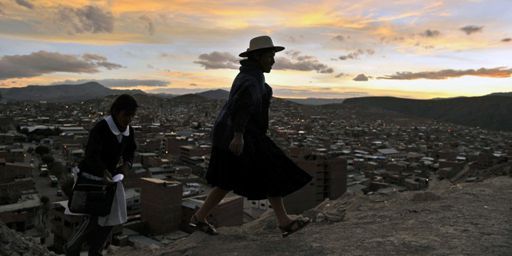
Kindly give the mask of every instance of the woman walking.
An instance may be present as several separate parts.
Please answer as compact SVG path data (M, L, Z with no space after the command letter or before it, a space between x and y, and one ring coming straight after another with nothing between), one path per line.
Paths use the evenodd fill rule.
M78 174L88 179L92 180L112 182L115 187L115 192L111 206L110 213L105 216L84 215L82 222L76 229L74 234L65 246L65 251L67 256L79 256L83 242L87 242L89 247L88 256L96 256L101 255L102 250L112 230L113 226L127 222L126 209L124 193L124 189L122 185L123 174L131 168L136 148L133 128L129 125L133 118L138 106L136 101L132 96L124 94L117 97L111 106L110 115L101 120L94 126L90 132L85 152L85 158L80 162L79 167ZM122 165L118 164L122 158Z
M240 70L231 87L229 98L216 119L213 131L212 149L209 167L206 176L207 181L213 187L202 207L191 217L190 226L198 230L214 235L218 234L214 226L208 223L206 219L211 210L220 202L229 191L253 200L268 199L275 213L279 227L284 237L302 228L309 223L310 219L302 217L292 219L287 213L284 207L282 198L287 195L299 189L311 181L311 176L301 169L288 158L266 134L269 120L268 113L272 92L271 87L265 83L264 73L270 73L274 60L275 53L285 49L280 46L274 46L270 36L261 36L251 39L249 48L238 56L247 58L240 61L241 65Z

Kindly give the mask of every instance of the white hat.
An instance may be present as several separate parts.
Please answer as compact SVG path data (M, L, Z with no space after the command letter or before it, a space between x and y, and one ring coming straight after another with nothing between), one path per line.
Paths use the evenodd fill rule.
M250 40L250 44L246 51L239 54L240 57L247 57L249 53L258 50L267 49L271 49L275 52L277 52L281 51L285 49L285 47L279 46L274 46L272 40L269 36L260 36L254 38Z

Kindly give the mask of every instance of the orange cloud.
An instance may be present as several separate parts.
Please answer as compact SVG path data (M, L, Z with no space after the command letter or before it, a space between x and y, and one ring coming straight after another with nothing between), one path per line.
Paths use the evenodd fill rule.
M14 1L6 3L5 12L10 19L29 22L20 22L20 26L24 26L24 31L13 29L6 31L0 31L1 35L62 42L80 42L94 44L116 44L129 42L142 43L160 43L175 40L195 38L199 40L212 40L216 38L230 38L244 36L250 31L254 33L270 33L289 29L322 27L326 29L341 28L361 32L367 36L359 40L369 41L382 38L391 39L404 36L405 32L415 28L417 24L403 23L397 24L392 22L428 15L439 15L446 13L444 1L417 2L413 1L401 1L393 6L391 14L382 15L378 10L391 8L388 3L375 0L353 1L321 0L314 3L297 1L292 4L286 2L262 0L246 1L196 1L174 0L165 1L155 0L140 1L136 0L96 1L92 4L90 0L70 0L65 2L53 0L33 1L34 9L29 11L24 7L17 5ZM69 29L65 30L55 24L56 10L61 9L85 10L87 7L113 14L113 29L108 22L104 29L94 30L109 33L97 33L92 37L89 32L84 35L68 35ZM445 49L464 49L490 47L489 40L471 40L445 34L443 30L443 38L439 37L434 41L429 41L429 45ZM415 48L418 42L414 38L409 40L391 41L400 47ZM77 22L81 16L67 19L73 21L72 28L77 27L87 32L83 24ZM26 30L27 23L34 28Z
M382 77L378 77L378 79L405 80L424 79L430 79L437 80L467 76L475 76L491 78L506 78L511 77L512 73L512 69L507 69L504 67L496 67L498 68L486 69L486 68L462 70L456 70L450 69L437 71L427 72L398 72L395 74Z
M238 71L231 70L223 71L216 70L211 72L206 71L194 72L173 71L161 72L158 76L164 77L173 82L170 88L177 87L189 87L193 84L198 87L207 88L231 88L232 81Z
M442 92L422 91L392 90L388 89L352 87L350 86L338 87L328 87L306 86L293 86L275 85L273 86L274 96L278 97L301 98L345 98L350 97L373 96L392 96L417 99L427 99L443 97L448 97L461 96L453 93Z

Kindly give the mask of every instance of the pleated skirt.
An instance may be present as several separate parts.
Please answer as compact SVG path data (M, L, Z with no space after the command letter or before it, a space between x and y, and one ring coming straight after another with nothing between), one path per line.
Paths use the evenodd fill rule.
M307 184L312 180L311 176L299 167L266 135L247 134L244 137L244 147L241 155L237 156L230 152L229 149L213 146L206 176L207 183L212 186L231 191L250 200L258 200L265 199L269 197L283 197L292 193L298 190Z

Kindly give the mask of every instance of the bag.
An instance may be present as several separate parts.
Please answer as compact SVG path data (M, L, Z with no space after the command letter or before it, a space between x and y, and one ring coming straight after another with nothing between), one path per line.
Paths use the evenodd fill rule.
M71 196L68 202L69 210L74 213L88 214L95 216L105 216L109 214L111 209L112 203L115 193L116 188L113 183L107 181L106 179L90 175L90 174L79 172L77 180L73 188Z

